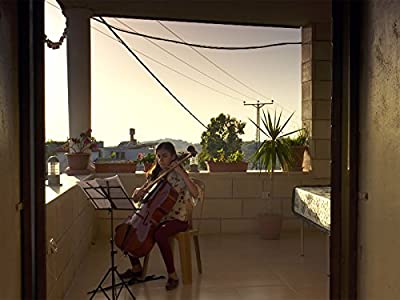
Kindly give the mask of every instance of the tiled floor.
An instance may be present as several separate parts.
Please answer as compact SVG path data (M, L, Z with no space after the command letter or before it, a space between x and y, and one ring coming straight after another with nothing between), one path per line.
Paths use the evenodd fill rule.
M305 257L300 257L299 252L299 234L294 232L283 234L280 240L272 241L263 240L255 235L209 235L200 237L203 274L199 275L196 268L195 259L193 259L193 285L180 285L176 290L167 292L164 287L165 279L132 285L131 290L138 300L178 299L183 300L199 299L210 300L233 300L242 299L251 300L286 299L300 300L327 299L328 289L328 283L326 274L327 258L326 242L325 235L316 231L306 233L305 240ZM110 264L109 251L109 242L102 241L91 247L89 256L81 267L65 299L88 299L87 291L95 288ZM157 247L155 247L151 255L148 274L165 275L165 269ZM128 259L118 254L116 258L119 272L124 271L128 266ZM124 291L118 299L130 299L129 294ZM102 293L98 293L94 299L107 299ZM179 271L179 254L176 253L176 266Z

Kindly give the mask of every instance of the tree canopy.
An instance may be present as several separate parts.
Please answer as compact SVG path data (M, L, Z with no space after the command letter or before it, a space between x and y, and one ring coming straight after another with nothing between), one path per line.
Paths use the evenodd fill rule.
M201 140L202 151L199 156L200 160L204 161L220 157L222 152L224 157L228 157L238 152L241 152L241 147L243 143L242 139L240 137L244 132L245 123L229 115L221 113L218 117L212 118L207 126L207 130L202 133Z

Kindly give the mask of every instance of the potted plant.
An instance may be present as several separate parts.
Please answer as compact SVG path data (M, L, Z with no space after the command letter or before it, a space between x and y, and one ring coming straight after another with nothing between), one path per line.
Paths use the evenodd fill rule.
M287 137L286 140L290 147L291 159L288 165L288 171L295 171L299 172L303 171L303 163L304 157L306 150L308 154L309 138L309 132L307 128L301 128L295 137ZM308 168L305 168L304 171L308 171Z
M79 134L79 137L74 137L68 138L67 142L64 144L64 148L69 152L65 154L67 158L68 163L68 167L65 172L69 175L74 175L91 173L88 169L90 154L91 156L91 152L97 149L97 142L95 138L91 136L92 131L93 130L89 129Z
M262 122L265 128L264 129L257 125L254 121L250 120L267 138L261 143L253 155L251 159L254 163L258 163L261 167L265 169L269 176L271 189L267 201L266 211L257 216L257 220L260 236L265 239L279 239L282 225L282 219L283 205L281 200L279 207L280 211L275 213L272 212L272 204L271 202L274 196L274 173L277 167L278 163L284 168L286 169L291 160L290 146L284 137L299 131L297 130L285 134L284 130L292 117L293 113L284 121L281 120L281 112L278 118L275 110L273 120L269 111L267 111L267 115L263 112Z
M95 164L95 172L98 173L135 173L136 169L137 161L131 160L121 159L117 159L117 154L113 151L110 155L109 157L103 158L99 158L95 161L94 166Z
M143 168L144 172L148 172L153 166L155 162L156 158L156 156L154 152L150 152L144 155L143 153L139 153L136 160L138 164L142 164L144 169Z
M246 172L248 166L247 162L243 161L244 154L240 149L234 152L227 156L222 148L217 151L218 156L213 158L209 158L206 162L209 172Z
M224 171L228 172L237 170L244 171L247 169L247 163L243 161L243 153L241 149L243 142L239 136L244 134L245 123L242 122L233 117L221 113L218 117L212 118L210 123L207 127L207 130L202 133L201 140L202 151L199 155L199 163L203 168L206 164L209 171Z

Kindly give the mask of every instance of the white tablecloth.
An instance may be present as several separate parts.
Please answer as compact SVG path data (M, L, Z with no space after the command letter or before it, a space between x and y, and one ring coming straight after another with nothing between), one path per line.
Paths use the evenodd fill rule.
M294 188L293 194L292 205L293 212L297 215L303 218L324 230L330 232L330 196L331 190L330 186L302 186Z

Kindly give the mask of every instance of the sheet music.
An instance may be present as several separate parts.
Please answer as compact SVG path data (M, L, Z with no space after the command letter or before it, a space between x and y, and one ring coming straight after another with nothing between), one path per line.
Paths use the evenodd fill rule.
M110 202L107 198L98 182L97 182L95 178L94 180L84 181L79 181L78 184L82 189L90 200L94 202L96 206L100 209L107 209L111 208L111 204Z
M116 176L109 177L104 179L105 182L108 182L109 194L110 198L115 199L126 199L127 197L127 193L125 189L122 184L118 175L114 175Z
M136 209L132 201L129 197L118 175L106 178L97 178L92 180L79 182L79 184L85 192L89 198L95 202L100 209L104 209L111 208L111 201L114 205L114 208L123 210L132 209Z

